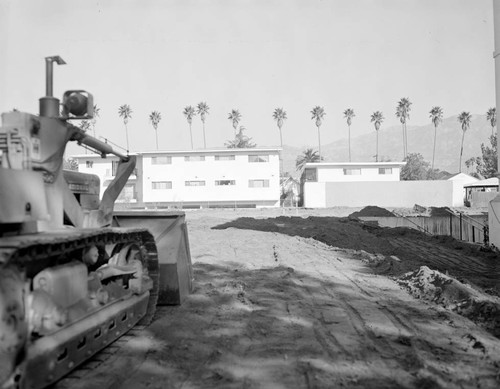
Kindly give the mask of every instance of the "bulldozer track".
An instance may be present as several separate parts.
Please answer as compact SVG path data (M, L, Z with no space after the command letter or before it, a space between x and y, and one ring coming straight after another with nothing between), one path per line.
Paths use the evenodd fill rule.
M121 350L123 346L145 329L152 322L156 309L159 286L159 269L157 249L154 239L150 232L144 229L108 228L98 229L82 229L68 230L31 235L3 237L0 248L0 265L14 267L25 273L29 279L42 269L64 263L70 260L81 260L81 251L91 245L103 246L135 243L143 249L143 261L147 268L149 277L153 280L153 287L150 291L146 313L133 328L103 349L98 351L72 370L50 388L75 388L75 381L106 361Z

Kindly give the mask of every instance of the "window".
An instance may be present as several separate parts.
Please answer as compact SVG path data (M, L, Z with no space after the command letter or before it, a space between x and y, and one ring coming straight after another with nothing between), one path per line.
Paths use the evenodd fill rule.
M269 155L249 155L248 157L248 161L251 162L269 162Z
M379 168L378 171L379 169L379 174L381 175L385 175L392 174L392 168Z
M185 181L185 186L205 186L205 181Z
M252 188L260 188L269 187L269 180L265 179L261 179L257 180L249 180L249 187Z
M172 189L172 182L170 181L153 181L152 184L152 189L155 190L163 190Z
M190 162L205 161L205 156L201 155L193 155L189 156L185 156L184 159L186 162Z
M305 167L304 174L305 181L312 182L317 182L317 169L315 168L306 168Z
M93 168L93 161L86 161L86 167L89 168Z
M119 163L119 161L112 161L112 176L116 176L117 170Z
M235 185L235 180L216 180L215 183L216 186L222 186Z
M151 162L153 165L170 164L172 163L172 157L170 156L155 156L151 157Z
M344 175L361 175L361 169L343 169Z
M220 161L235 160L235 155L215 155L215 161Z

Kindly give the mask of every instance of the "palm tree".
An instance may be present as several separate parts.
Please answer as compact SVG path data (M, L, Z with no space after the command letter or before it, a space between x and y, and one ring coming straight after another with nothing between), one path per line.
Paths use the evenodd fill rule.
M206 150L206 144L205 125L206 115L210 114L209 113L209 109L210 109L206 102L199 102L197 106L197 114L199 114L203 125L204 149L205 148Z
M431 120L434 125L435 129L434 137L433 154L431 167L431 171L435 170L434 169L435 153L437 134L437 129L438 125L442 122L443 112L442 108L438 106L435 106L431 108L430 113L429 111Z
M93 136L96 137L95 131L95 127L97 120L100 116L100 108L96 105L98 104L94 104L93 107L93 117L91 120L91 124L93 132Z
M496 124L496 108L493 107L493 108L488 109L487 113L486 114L486 121L487 119L490 123L492 128L492 136L494 135L494 131L493 131Z
M403 157L406 158L408 152L407 147L407 132L406 123L409 118L409 112L411 111L411 107L412 103L410 102L409 98L401 98L396 108L396 116L399 118L402 125L403 135Z
M196 114L194 107L190 106L186 106L184 109L183 113L187 120L189 125L191 142L191 148L194 149L193 143L192 130L192 120L193 118Z
M79 128L85 132L87 132L91 127L90 121L88 120L82 120L80 123Z
M232 123L235 133L235 137L236 135L236 133L237 127L240 121L242 116L238 110L234 109L232 109L232 110L229 114L228 119L232 121Z
M461 172L461 163L463 151L464 136L466 131L469 129L470 125L471 118L471 114L468 112L463 111L458 117L458 121L461 123L462 135L461 148L460 153L459 168L459 172Z
M312 116L311 120L315 120L315 123L318 129L318 141L319 149L318 147L319 152L319 156L321 159L321 149L320 132L320 128L323 119L326 114L323 107L317 106L315 106L311 112Z
M375 111L371 116L371 121L372 123L373 121L376 132L376 162L378 162L378 132L382 123L385 119L381 111Z
M348 127L348 142L349 162L351 162L351 144L350 139L351 141L350 131L350 127L352 122L352 118L356 116L353 109L349 108L343 112L344 114L344 118L346 118Z
M123 120L124 124L126 133L127 152L128 154L129 148L128 128L127 127L128 121L132 116L132 111L129 105L127 104L123 104L125 105L120 106L118 110L119 118L120 116Z
M157 128L161 119L161 113L157 111L152 111L149 116L150 121L155 131L156 143L156 148L158 151L158 139Z
M296 169L297 171L301 171L304 167L306 163L313 162L319 162L324 159L320 157L319 153L311 148L309 148L305 150L304 149L303 153L296 158Z
M273 113L273 117L276 122L279 129L280 135L280 141L281 149L283 146L282 137L282 133L281 129L284 122L287 118L287 114L285 110L282 108L276 108Z

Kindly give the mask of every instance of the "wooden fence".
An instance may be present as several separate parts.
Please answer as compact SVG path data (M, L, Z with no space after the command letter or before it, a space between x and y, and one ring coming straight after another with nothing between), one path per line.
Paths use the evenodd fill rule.
M380 226L385 227L406 227L416 229L432 235L442 235L451 236L457 239L473 243L484 243L484 236L485 228L488 224L488 215L461 215L451 214L448 216L433 216L427 217L423 216L417 217L359 217L364 221L377 221Z

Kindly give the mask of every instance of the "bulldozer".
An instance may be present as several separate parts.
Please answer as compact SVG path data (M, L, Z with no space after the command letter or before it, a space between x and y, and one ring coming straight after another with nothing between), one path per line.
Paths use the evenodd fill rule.
M159 297L179 303L181 299L176 291L190 288L190 259L183 213L165 215L141 213L124 214L118 219L114 211L114 203L135 167L135 157L115 150L109 144L91 136L73 123L93 118L93 95L83 90L66 90L61 101L53 96L53 66L66 64L60 56L46 57L46 95L39 100L39 116L16 110L2 114L0 130L0 387L34 389L47 387L57 381L135 326L149 324L153 317ZM114 179L100 197L98 176L63 170L65 147L71 140L103 156L114 155L120 159ZM182 281L175 273L175 257L181 255Z

